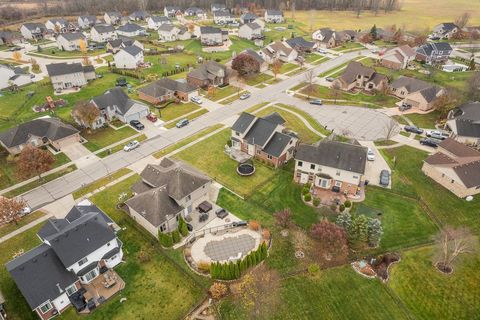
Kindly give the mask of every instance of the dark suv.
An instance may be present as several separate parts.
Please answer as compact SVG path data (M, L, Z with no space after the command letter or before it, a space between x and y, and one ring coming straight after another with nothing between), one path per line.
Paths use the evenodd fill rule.
M136 120L131 120L130 123L131 126L138 130L143 130L144 128L144 126L140 121Z

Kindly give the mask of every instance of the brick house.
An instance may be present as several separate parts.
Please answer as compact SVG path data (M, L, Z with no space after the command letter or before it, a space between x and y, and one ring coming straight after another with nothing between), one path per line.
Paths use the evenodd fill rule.
M206 88L210 86L220 86L229 84L229 73L226 66L211 60L204 63L195 69L188 73L187 78L187 83L197 88L201 87Z
M480 102L468 102L449 112L447 120L446 127L451 130L451 137L459 142L476 146L480 145Z
M165 102L173 98L177 98L183 101L189 101L191 97L198 96L198 89L195 87L185 82L176 81L168 78L163 78L137 90L139 95L139 98L152 104L157 105Z
M402 46L393 48L386 51L381 56L380 60L380 64L385 67L392 69L397 70L405 69L416 57L416 53L414 49L407 45Z
M409 105L422 111L428 111L433 109L435 101L446 92L442 87L436 86L424 81L414 78L401 76L390 84L389 89L390 93L401 99L403 104Z
M367 154L367 148L363 146L340 142L323 140L316 145L299 144L295 157L295 165L294 182L302 184L311 183L313 189L323 189L336 191L347 195L356 195L364 178Z
M281 166L293 157L296 147L298 143L298 139L296 135L287 131L285 125L285 121L277 112L264 117L257 117L244 111L232 126L232 133L231 140L233 148L276 167Z
M334 80L331 86L338 86L341 90L348 91L355 89L359 89L367 91L371 91L373 90L380 91L388 85L388 79L385 75L378 73L372 67L367 67L360 63L355 61L351 61L348 65L344 71L341 76Z

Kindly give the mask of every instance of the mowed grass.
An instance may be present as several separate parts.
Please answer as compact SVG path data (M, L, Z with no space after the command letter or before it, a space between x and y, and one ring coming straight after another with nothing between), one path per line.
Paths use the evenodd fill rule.
M12 223L14 222L4 225L0 226L0 238L36 220L44 216L45 214L44 212L40 211L36 211L20 219L17 223Z
M412 121L414 125L420 128L434 129L435 127L436 122L438 121L440 117L440 113L437 111L432 111L432 112L425 114L406 114L405 117Z
M105 177L91 183L84 187L79 189L72 193L73 198L76 199L80 198L87 194L96 190L110 183L115 180L132 172L129 168L123 168Z
M204 109L202 108L182 118L183 119L187 119L190 121L191 121L209 112L207 109ZM168 129L173 128L175 127L177 122L176 121L172 121L172 122L165 124L164 127Z
M94 130L89 131L91 132L85 131L81 134L87 141L84 145L87 149L93 152L109 146L124 139L125 139L130 137L138 133L134 129L129 126L126 126L116 130L108 126L108 127L101 128Z
M237 174L236 169L238 164L235 160L230 159L228 155L224 153L224 147L231 138L231 129L226 129L188 148L177 153L174 157L180 159L189 163L226 187L244 196L256 191L256 188L270 180L275 174L275 170L256 162L256 173L248 177L243 177Z
M185 114L198 110L200 107L199 105L191 102L187 102L189 103L183 103L175 104L177 103L172 103L167 106L163 108L155 109L158 111L154 112L154 113L158 115L161 120L165 121L169 121L180 117Z
M264 73L260 73L252 77L250 77L246 80L246 84L250 86L254 86L269 80L273 79L273 76Z
M292 63L283 63L280 69L280 73L283 74L287 73L295 69L299 68L299 65Z
M478 319L480 312L480 304L477 299L480 295L480 275L478 271L480 267L480 255L478 253L462 255L454 266L454 272L448 276L437 271L433 265L435 251L433 247L425 247L402 253L402 260L390 268L390 278L388 285L402 301L405 306L412 312L416 319Z
M214 101L218 101L222 99L226 98L232 95L237 94L241 91L240 89L234 86L230 85L227 86L222 88L218 87L214 89L213 94L211 94L208 92L204 92L204 96L208 99Z
M284 108L296 113L303 117L315 130L327 136L331 134L331 132L327 130L314 119L311 115L304 111L293 106L280 103L276 104L282 108Z

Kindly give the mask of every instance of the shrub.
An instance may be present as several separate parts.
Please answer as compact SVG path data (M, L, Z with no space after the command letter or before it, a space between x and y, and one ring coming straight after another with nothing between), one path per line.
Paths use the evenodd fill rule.
M263 229L262 233L263 239L268 240L270 239L271 235L269 230L267 229Z
M216 282L210 287L209 292L213 299L214 299L218 300L222 298L226 295L228 291L228 287L224 284L219 282Z
M178 230L174 230L176 231L173 231L171 235L172 235L172 240L175 245L177 243L180 242L181 238L180 234Z
M320 205L320 199L316 198L314 198L313 200L313 204L316 208L317 207Z
M211 266L209 262L204 261L200 261L197 265L198 270L202 271L203 272L207 272L211 270Z
M258 231L260 227L260 225L257 221L253 220L252 220L250 221L249 222L249 227L251 230Z
M339 211L341 212L345 211L345 205L343 204L342 203L339 207Z
M337 209L337 205L336 204L332 204L331 203L330 208L332 211L336 211Z
M311 187L311 183L309 182L308 181L305 185L306 188L310 189Z
M305 195L309 193L310 193L310 189L306 187L305 186L302 190L302 194Z
M179 222L178 231L179 229L180 234L184 237L188 235L188 230L187 225L183 219L184 218L180 217Z
M172 238L170 234L165 233L161 232L159 232L159 241L162 246L167 248L172 246L173 244Z
M353 205L352 204L350 200L346 200L344 203L345 208L349 208Z
M319 273L320 269L321 268L317 265L319 264L312 263L314 264L310 264L307 269L308 269L309 274L312 275L317 275Z
M305 195L304 194L304 199L306 202L310 202L312 199L312 197L310 193L309 193Z
M140 263L145 263L150 261L151 260L151 256L149 252L146 250L143 249L139 251L137 255L137 258Z

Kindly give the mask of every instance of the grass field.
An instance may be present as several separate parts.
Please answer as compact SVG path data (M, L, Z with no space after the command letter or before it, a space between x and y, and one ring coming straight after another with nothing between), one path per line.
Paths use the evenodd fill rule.
M222 88L216 88L213 92L213 94L209 94L208 92L202 91L202 94L208 99L212 101L218 101L225 98L235 94L239 94L240 89L234 86L230 85L227 86Z
M135 135L137 132L129 126L126 126L116 130L110 127L101 128L94 130L90 132L83 132L82 135L87 141L84 145L87 149L93 152L99 150L108 146L114 143Z
M45 213L41 211L35 211L30 214L26 216L25 216L15 223L11 223L4 225L0 226L0 238L34 221L40 218L45 215Z
M331 134L331 132L327 130L321 125L309 114L308 113L293 106L280 103L276 104L283 108L285 108L299 114L300 115L305 119L306 119L309 124L317 131L327 136Z
M440 114L436 111L432 111L432 112L425 114L407 114L404 116L414 123L414 125L420 128L434 129L435 127L436 121L440 118Z
M72 195L74 199L78 199L91 192L102 187L115 180L132 172L129 168L123 168L105 177L91 183L79 189L72 193Z
M289 72L295 69L299 68L299 65L292 63L283 63L280 69L280 74L284 74Z
M191 121L199 117L204 114L208 113L208 110L202 108L184 117L184 119L189 119L187 120ZM173 121L163 126L168 129L173 128L175 127L177 122L175 121Z
M45 56L49 57L53 59L76 58L81 58L84 56L92 57L96 57L102 54L105 54L105 50L88 50L85 54L79 51L64 51L56 47L51 47L43 48L42 52L37 52L37 50L30 52L29 51L29 55L34 56L45 57Z
M264 73L260 73L256 75L256 76L248 78L246 81L246 84L250 86L254 86L269 80L273 79L273 76Z
M190 102L186 103L182 103L176 104L177 103L172 103L167 106L163 108L158 109L154 109L156 110L155 114L157 114L161 120L165 121L169 121L180 117L183 115L191 112L200 109L200 105Z
M150 68L142 69L142 73L145 75L151 74L156 75L160 78L163 72L169 72L174 70L176 65L183 67L192 66L196 65L197 60L195 55L182 53L175 54L155 55L145 56L145 62L149 62L153 64Z
M141 142L147 140L147 136L144 134L142 134L133 139L131 139L121 144L119 144L113 147L100 152L96 154L99 158L103 158L108 156L112 154L123 150L124 146L133 141L136 141Z

